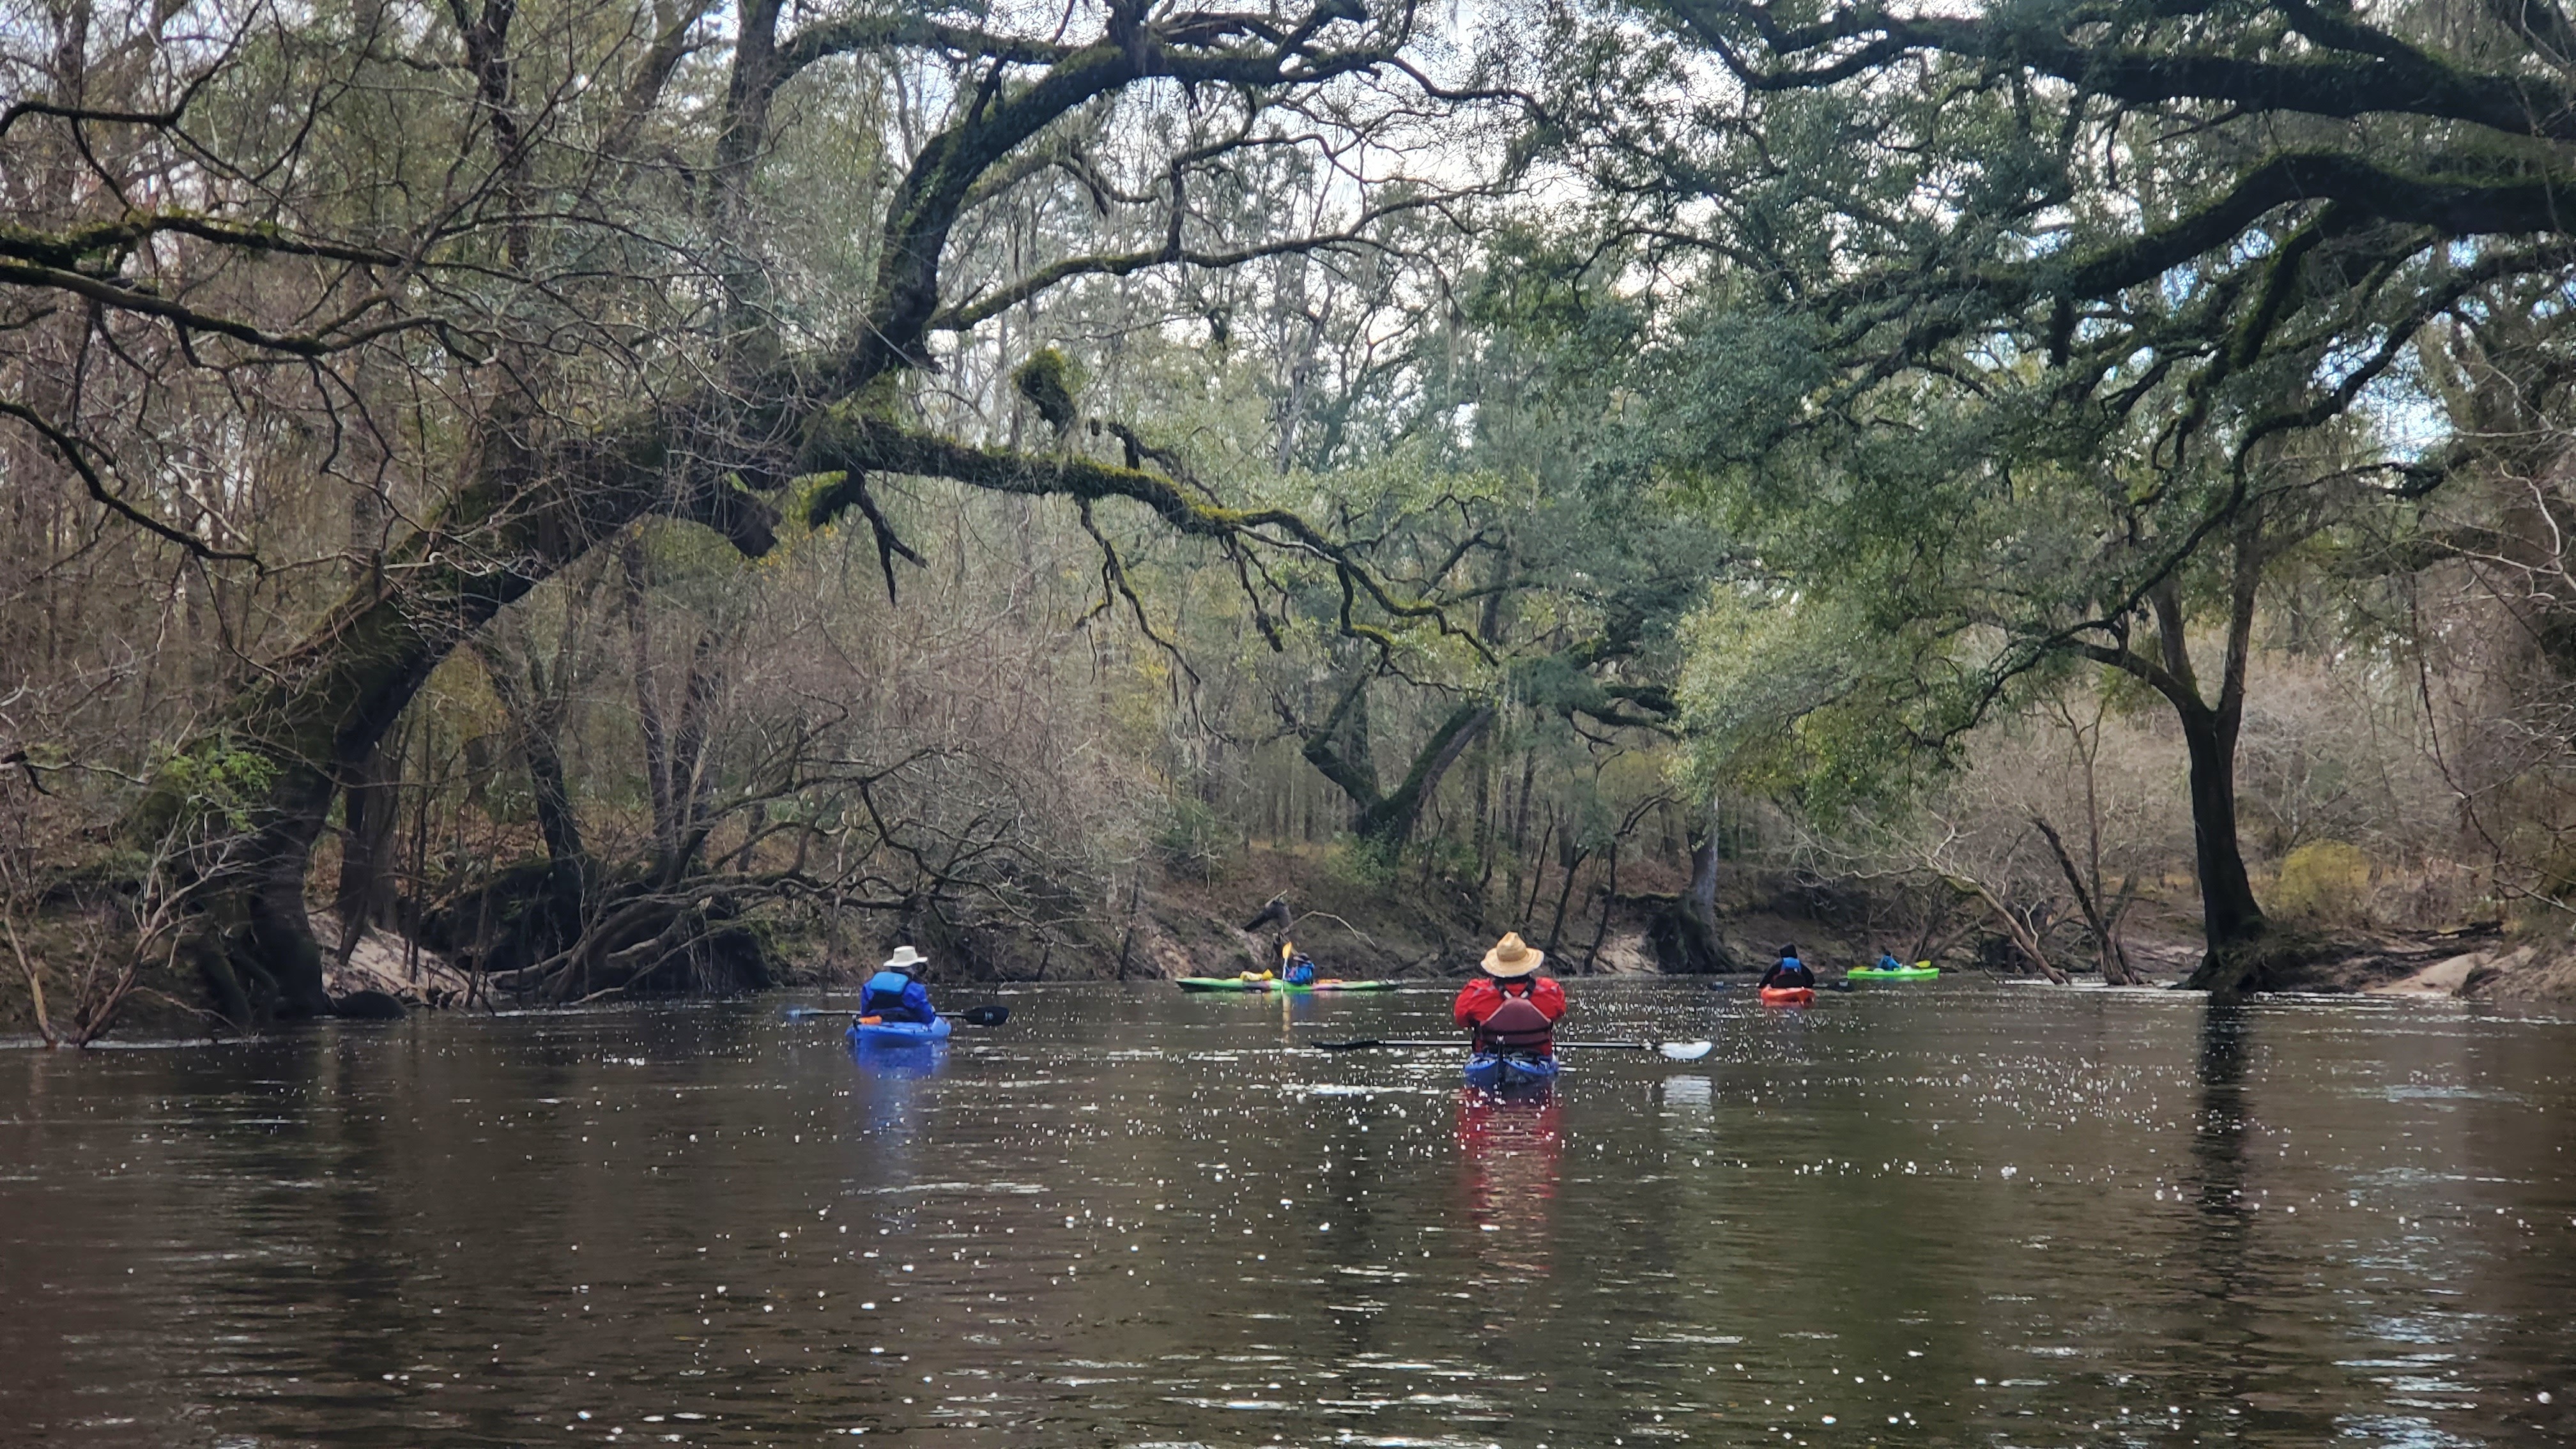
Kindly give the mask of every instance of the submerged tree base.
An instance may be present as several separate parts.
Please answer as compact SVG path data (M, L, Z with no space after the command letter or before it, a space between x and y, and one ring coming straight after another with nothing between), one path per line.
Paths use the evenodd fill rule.
M2258 933L2211 948L2182 987L2209 991L2215 1000L2236 1001L2255 994L2285 991L2351 992L2391 973L2385 962L2409 958L2404 950L2392 956L2388 943L2326 934L2313 928L2268 920Z

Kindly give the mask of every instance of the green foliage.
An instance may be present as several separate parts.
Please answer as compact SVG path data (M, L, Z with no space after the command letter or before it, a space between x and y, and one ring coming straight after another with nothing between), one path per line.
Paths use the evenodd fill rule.
M2402 457L2373 411L2410 390L2401 358L2423 345L2426 300L2470 318L2529 316L2531 307L2459 281L2472 258L2506 278L2539 261L2497 241L2439 239L2444 220L2384 212L2398 194L2292 186L2235 210L2215 204L2294 146L2345 148L2370 165L2403 165L2422 143L2387 151L2194 86L2254 56L2298 69L2319 46L2375 75L2399 48L2378 26L2461 57L2519 53L2529 37L2424 27L2417 12L2377 12L2330 38L2313 37L2269 7L2182 17L2150 7L1976 6L1922 25L1865 7L1822 25L1814 4L1664 6L1666 34L1578 52L1558 74L1562 146L1602 184L1591 226L1503 241L1524 276L1482 294L1487 313L1554 336L1636 407L1622 447L1741 551L1684 630L1691 781L1837 809L1896 799L1953 759L1963 730L2068 682L2086 659L2132 669L2103 687L2118 710L2220 707L2221 668L2170 668L2159 626L2186 652L2223 634L2241 580L2295 571L2349 597L2369 550L2410 523L2384 486ZM2402 84L2381 76L2388 138L2451 147L2461 138ZM2134 93L2108 98L2089 58L2113 52L2130 86L2166 86L2183 130L2144 121ZM1773 78L1711 94L1666 44ZM2162 61L2183 54L2221 56L2207 73Z
M1976 709L1941 635L1877 627L1859 601L1830 592L1800 593L1722 587L1691 617L1684 636L1690 653L1681 694L1692 745L1685 774L1693 794L1722 792L1784 798L1825 816L1887 805L1911 792L1932 771L1956 758L1956 742Z
M1079 367L1052 345L1036 351L1012 373L1012 383L1060 437L1072 430L1078 418L1077 398L1085 383Z
M238 833L252 827L253 813L278 776L278 764L266 754L244 746L231 734L223 731L201 740L191 749L163 754L152 773L155 791L168 802L166 821L177 826L193 821L220 821L225 829Z
M2284 859L2272 896L2272 907L2286 916L2323 923L2359 922L2367 916L2372 868L2368 856L2350 843L2322 839L2298 847Z
M1433 836L1413 843L1408 850L1433 877L1470 887L1477 879L1485 862L1472 842L1448 836Z
M1168 872L1211 883L1229 874L1240 857L1242 841L1234 825L1220 810L1194 797L1185 795L1165 801L1165 811L1152 836L1153 845Z
M1384 891L1396 883L1401 872L1402 848L1386 841L1363 836L1345 835L1337 840L1326 861L1327 871L1336 880L1346 885L1370 892Z

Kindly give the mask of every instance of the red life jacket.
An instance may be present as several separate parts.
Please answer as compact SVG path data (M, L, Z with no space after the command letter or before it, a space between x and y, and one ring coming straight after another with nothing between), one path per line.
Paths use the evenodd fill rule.
M1480 1023L1476 1033L1476 1045L1480 1048L1511 1050L1547 1050L1552 1044L1553 1022L1525 995L1512 995L1508 983L1502 988L1507 999Z

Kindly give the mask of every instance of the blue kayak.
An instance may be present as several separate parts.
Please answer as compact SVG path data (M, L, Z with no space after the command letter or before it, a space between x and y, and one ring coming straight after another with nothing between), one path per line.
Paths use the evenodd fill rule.
M949 1018L936 1016L930 1023L853 1021L846 1034L851 1046L902 1046L925 1045L945 1042L951 1036L953 1028Z
M1469 1086L1492 1090L1500 1090L1518 1086L1547 1083L1553 1080L1561 1070L1559 1060L1552 1055L1537 1056L1517 1054L1479 1052L1470 1055L1465 1065L1465 1078Z

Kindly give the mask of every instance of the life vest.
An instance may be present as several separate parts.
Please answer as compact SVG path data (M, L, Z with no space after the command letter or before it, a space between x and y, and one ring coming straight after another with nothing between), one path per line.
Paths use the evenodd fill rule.
M870 977L863 987L861 1005L864 1012L890 1019L927 1022L930 1018L906 997L919 989L913 978L899 971L882 970Z
M1505 1050L1543 1050L1552 1043L1553 1024L1525 994L1514 996L1507 985L1502 988L1507 998L1477 1027L1477 1045Z

